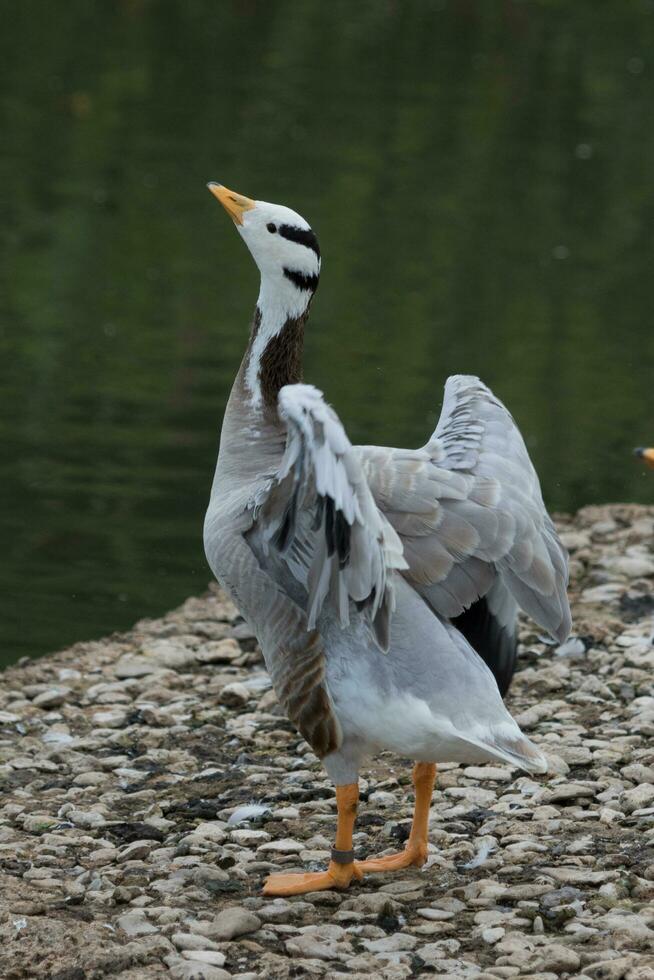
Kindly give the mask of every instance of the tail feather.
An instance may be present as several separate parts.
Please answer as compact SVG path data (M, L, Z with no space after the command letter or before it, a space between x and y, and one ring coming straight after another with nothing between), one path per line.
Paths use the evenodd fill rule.
M542 774L546 773L548 769L548 763L546 757L534 743L523 734L510 717L508 725L499 726L488 734L479 736L467 731L462 737L468 743L476 746L493 758L521 768L526 772Z
M521 733L516 737L504 738L500 737L495 740L494 748L509 761L515 763L528 772L544 774L548 769L547 759L534 743Z

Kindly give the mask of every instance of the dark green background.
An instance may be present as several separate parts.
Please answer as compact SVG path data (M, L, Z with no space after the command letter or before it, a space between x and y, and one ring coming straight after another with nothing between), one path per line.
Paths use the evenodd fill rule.
M629 455L633 444L654 442L652 295L654 192L654 4L640 0L613 2L333 2L203 2L199 0L23 0L0 3L1 473L0 659L7 662L126 626L141 615L159 613L206 585L209 575L202 553L201 528L225 398L241 354L257 287L255 268L229 221L204 187L211 178L251 196L286 203L307 216L320 237L325 262L307 342L307 377L325 390L354 441L419 446L434 426L447 373L479 373L506 402L525 433L551 509L571 509L592 501L654 500L654 479Z

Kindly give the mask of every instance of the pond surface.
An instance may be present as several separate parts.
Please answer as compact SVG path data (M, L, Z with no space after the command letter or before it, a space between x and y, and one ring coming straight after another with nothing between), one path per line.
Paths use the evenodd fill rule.
M141 616L161 613L204 587L210 576L202 552L201 529L225 400L241 355L257 290L256 270L233 228L204 185L212 178L250 196L290 205L308 218L322 241L323 273L307 337L306 377L326 391L354 442L421 446L435 424L447 374L478 373L508 405L525 434L551 510L569 510L594 501L654 501L654 479L630 455L633 445L654 443L653 223L654 219L654 5L650 2L375 2L210 2L206 0L72 0L62 3L0 3L0 244L0 505L2 528L0 661L8 662L126 627Z

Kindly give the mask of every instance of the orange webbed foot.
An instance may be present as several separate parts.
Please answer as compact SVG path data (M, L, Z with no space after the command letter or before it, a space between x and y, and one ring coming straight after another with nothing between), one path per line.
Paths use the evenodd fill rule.
M376 858L372 858L355 863L356 869L363 873L389 872L413 866L422 867L427 860L428 852L427 844L422 842L416 844L408 842L404 851L397 853Z
M331 862L328 868L325 872L310 873L272 874L267 878L263 888L263 894L267 896L286 896L304 894L309 892L334 889L341 890L347 888L352 878L359 879L363 877L355 863L344 865Z

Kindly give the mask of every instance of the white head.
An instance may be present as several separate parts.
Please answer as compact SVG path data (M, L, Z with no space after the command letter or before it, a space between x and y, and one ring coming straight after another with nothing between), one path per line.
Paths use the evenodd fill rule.
M210 183L208 187L232 218L260 270L261 282L254 327L245 370L245 382L252 404L256 406L262 403L261 372L265 354L271 344L277 345L276 361L290 359L289 340L293 336L295 345L301 344L302 326L318 283L321 261L317 238L306 221L288 207L253 200L238 194L217 183ZM283 340L286 346L279 348Z
M317 238L304 218L285 206L252 200L236 193L219 184L211 183L207 186L221 203L232 219L261 272L260 307L263 315L266 311L261 305L278 308L288 316L297 317L306 310L318 284L321 261Z

